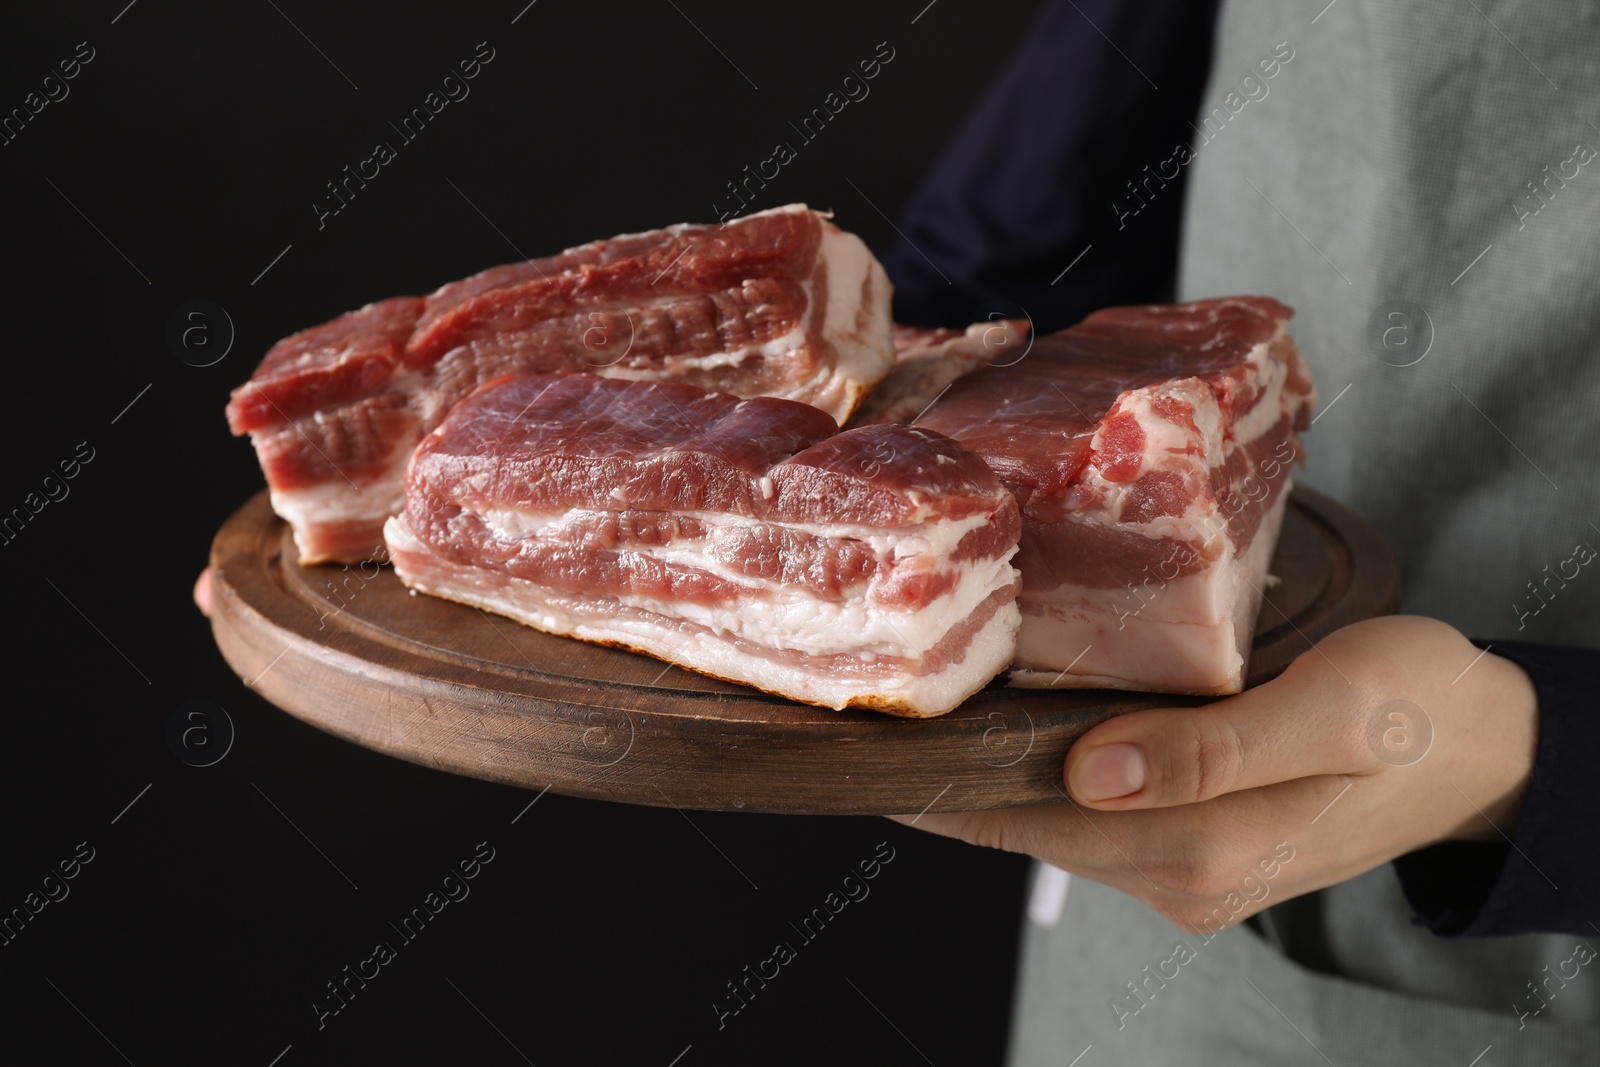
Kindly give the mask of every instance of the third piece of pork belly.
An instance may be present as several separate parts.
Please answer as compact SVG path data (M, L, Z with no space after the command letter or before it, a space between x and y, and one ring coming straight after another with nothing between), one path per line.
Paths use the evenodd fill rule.
M1025 358L1009 366L985 366L956 380L916 424L950 436L980 454L1016 495L1023 512L1022 545L1016 563L1023 576L1022 623L1012 684L1220 694L1240 691L1290 481L1316 399L1308 369L1286 329L1292 311L1268 297L1236 297L1173 305L1114 308L1095 313L1073 328L1035 339Z

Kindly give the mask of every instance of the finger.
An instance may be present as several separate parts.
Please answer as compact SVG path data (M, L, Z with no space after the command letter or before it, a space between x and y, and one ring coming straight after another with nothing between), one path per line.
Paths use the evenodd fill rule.
M976 845L1038 857L1044 854L1058 854L1064 848L1070 848L1075 836L1071 822L1070 804L1062 803L985 811L926 813L919 815L888 815L889 819L910 827Z
M983 847L1028 855L1068 871L1118 886L1142 878L1127 851L1128 847L1149 846L1154 838L1160 838L1160 826L1146 826L1138 841L1127 840L1129 827L1114 825L1097 813L1093 819L1079 805L1065 802L985 811L932 813L886 816L900 824Z
M211 572L209 566L200 573L193 588L193 599L200 611L205 617L210 618L212 613L212 607Z
M1079 802L1108 811L1191 804L1234 792L1316 775L1370 773L1381 768L1366 742L1358 696L1302 675L1282 677L1244 693L1201 707L1137 711L1113 718L1084 734L1068 753L1064 771L1068 792Z

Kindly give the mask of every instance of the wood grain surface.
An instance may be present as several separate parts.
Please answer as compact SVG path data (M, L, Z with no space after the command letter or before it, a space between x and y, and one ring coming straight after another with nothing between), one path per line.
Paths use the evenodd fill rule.
M292 539L262 491L229 519L213 542L213 633L227 662L265 699L329 733L390 755L454 773L576 796L677 808L795 813L875 814L984 809L1062 800L1062 762L1073 740L1093 725L1128 710L1199 703L1199 699L1108 691L1011 689L998 681L939 719L908 720L866 711L820 709L692 673L648 657L545 634L470 607L409 593L389 569L375 564L300 567ZM1327 496L1299 486L1291 496L1272 569L1282 582L1269 591L1256 628L1249 685L1270 679L1320 637L1354 621L1395 610L1400 579L1392 552L1366 523Z

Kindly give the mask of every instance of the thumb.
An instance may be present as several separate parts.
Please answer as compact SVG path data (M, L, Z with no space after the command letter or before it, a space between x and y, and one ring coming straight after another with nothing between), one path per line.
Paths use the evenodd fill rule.
M205 617L210 618L212 614L212 603L211 570L208 565L200 574L194 586L192 595L196 605Z
M1366 742L1364 718L1355 695L1306 686L1287 675L1246 692L1202 707L1142 710L1117 716L1083 734L1069 751L1064 769L1068 791L1075 800L1105 811L1192 804L1232 792L1315 775L1370 773L1383 767Z

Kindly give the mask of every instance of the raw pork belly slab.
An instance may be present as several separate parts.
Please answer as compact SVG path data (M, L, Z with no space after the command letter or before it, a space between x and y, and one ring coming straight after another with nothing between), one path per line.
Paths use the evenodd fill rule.
M1019 619L1014 555L1021 522L1015 500L979 457L939 434L899 425L843 431L821 410L784 399L739 399L676 383L632 382L577 374L508 379L473 394L418 446L407 473L404 511L385 526L396 574L411 588L509 616L541 630L641 651L694 670L832 709L853 705L916 718L948 712L1011 663Z
M804 205L790 205L720 225L682 225L588 244L545 259L499 267L445 286L427 298L405 297L376 303L283 340L269 352L249 382L234 391L227 413L234 434L250 433L280 516L291 524L304 562L368 559L381 542L383 520L399 511L405 465L415 444L480 384L502 375L578 371L619 378L681 381L742 397L775 396L815 405L841 423L893 365L887 277L864 244Z
M918 422L977 451L1016 495L1024 516L1018 567L1023 574L1022 619L1012 684L1027 686L1100 687L1203 694L1237 693L1243 685L1248 650L1284 508L1290 467L1300 457L1299 431L1307 429L1316 398L1306 365L1285 329L1292 311L1268 298L1242 297L1168 306L1114 308L1095 313L1073 328L1035 340L1025 359L1010 367L984 367L960 378Z

